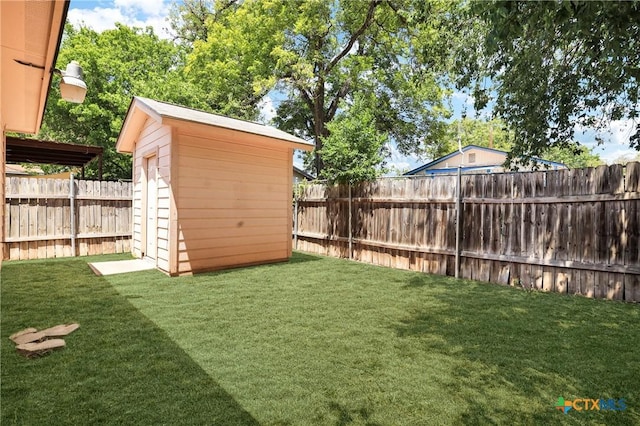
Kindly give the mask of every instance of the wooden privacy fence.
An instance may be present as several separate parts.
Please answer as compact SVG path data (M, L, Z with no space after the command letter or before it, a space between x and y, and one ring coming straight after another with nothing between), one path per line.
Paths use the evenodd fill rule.
M538 172L386 179L350 186L326 186L319 183L297 187L294 210L294 247L300 250L353 259L374 264L556 292L630 301L640 301L640 163L630 163L625 166L616 165L582 169Z
M127 182L90 181L69 179L44 179L11 177L6 179L5 202L5 234L3 239L5 260L51 258L55 257L130 252L132 184Z

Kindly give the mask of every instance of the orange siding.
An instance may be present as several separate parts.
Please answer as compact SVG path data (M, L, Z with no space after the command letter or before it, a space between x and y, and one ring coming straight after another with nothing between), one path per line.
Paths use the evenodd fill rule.
M4 258L4 249L5 227L5 209L4 205L5 195L5 154L6 138L4 128L4 124L0 113L0 132L2 133L2 137L0 145L0 153L1 157L0 162L0 200L2 200L2 213L0 221L0 271L2 266L2 262Z
M179 198L177 202L179 227L178 236L177 273L185 273L287 259L289 255L291 232L290 212L291 208L291 151L287 145L263 147L256 137L212 130L206 135L188 128L180 129L177 165Z
M133 229L132 252L134 256L141 257L145 248L143 240L143 206L145 199L145 158L156 154L158 158L157 177L157 219L156 223L157 243L157 253L151 255L156 255L156 262L159 269L169 273L169 226L170 208L169 204L171 177L171 128L160 124L153 120L148 119L137 141L133 162L134 177L133 218Z

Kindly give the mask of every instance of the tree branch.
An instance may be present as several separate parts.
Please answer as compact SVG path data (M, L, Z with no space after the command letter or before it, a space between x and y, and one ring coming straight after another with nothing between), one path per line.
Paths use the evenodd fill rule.
M216 9L215 16L217 18L221 16L225 11L238 3L238 0L229 0L227 3L223 4L222 5L217 11Z
M327 121L331 121L334 117L337 111L340 99L344 98L349 91L351 87L351 82L348 78L341 87L336 94L329 107L327 111L326 117Z
M392 1L388 0L386 2L391 9L395 12L396 16L400 19L401 23L405 26L407 26L408 22L399 12L398 8Z
M302 98L305 102L309 108L309 109L312 113L314 110L314 103L312 99L310 94L303 88L296 84L296 88L300 93Z
M325 69L325 73L329 73L338 62L345 56L346 56L360 36L362 35L371 24L373 20L375 9L381 4L382 0L373 0L369 3L369 7L364 21L357 31L352 34L347 44L338 55L334 57Z

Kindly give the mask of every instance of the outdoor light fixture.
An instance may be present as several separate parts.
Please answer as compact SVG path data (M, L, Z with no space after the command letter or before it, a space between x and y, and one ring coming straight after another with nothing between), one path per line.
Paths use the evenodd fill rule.
M71 61L67 66L66 70L62 71L58 69L54 69L52 72L61 76L60 88L61 98L69 102L80 103L84 101L86 95L87 87L83 79L83 72L81 67L77 61ZM44 70L44 66L24 61L18 59L14 59L15 62L21 65Z
M74 103L82 103L86 97L87 87L83 79L83 72L81 67L77 61L71 61L67 66L65 71L55 69L55 73L61 75L60 87L60 93L63 100Z

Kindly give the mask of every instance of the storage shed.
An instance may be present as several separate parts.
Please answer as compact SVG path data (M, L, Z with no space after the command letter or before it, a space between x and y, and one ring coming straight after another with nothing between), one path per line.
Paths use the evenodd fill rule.
M291 254L293 149L312 150L313 144L272 127L204 112L136 96L131 103L116 145L118 152L133 154L133 179L134 183L132 252L134 256L152 259L160 270L171 275L190 274L196 272L286 260Z

